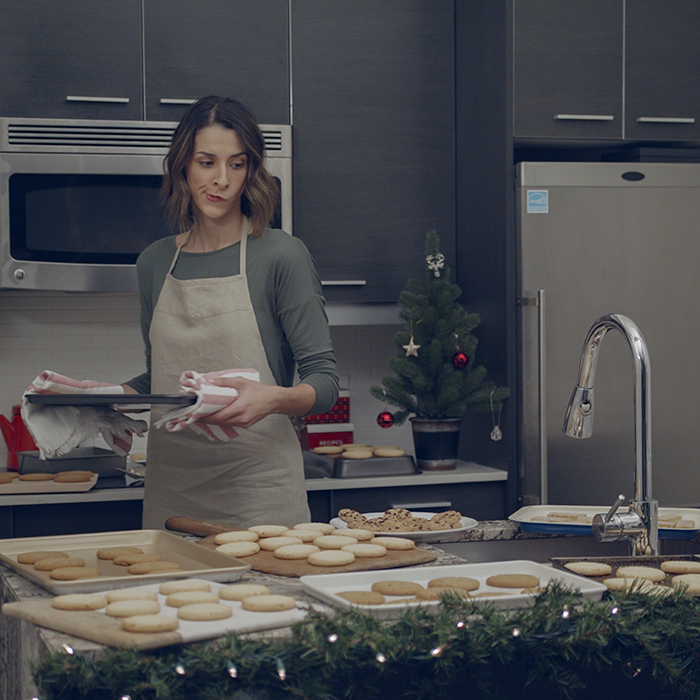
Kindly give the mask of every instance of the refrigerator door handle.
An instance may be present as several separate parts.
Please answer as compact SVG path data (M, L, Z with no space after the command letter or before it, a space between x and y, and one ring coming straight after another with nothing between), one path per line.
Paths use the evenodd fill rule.
M541 289L537 291L537 322L538 356L537 362L538 370L538 383L539 397L538 401L539 415L540 474L540 503L543 505L548 503L548 485L547 440L546 399L545 326L545 290Z

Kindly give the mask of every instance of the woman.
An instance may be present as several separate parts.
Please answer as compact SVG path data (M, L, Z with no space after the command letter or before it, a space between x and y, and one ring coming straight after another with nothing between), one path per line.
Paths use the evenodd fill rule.
M309 520L301 450L289 417L328 411L338 396L338 377L316 264L301 241L279 230L266 228L278 199L275 182L263 167L264 138L249 110L234 100L212 96L197 101L188 109L175 132L168 155L162 192L169 221L178 224L182 233L156 241L137 260L147 372L127 382L125 392L177 393L180 374L188 369L203 373L219 370L254 368L260 372L261 382L237 378L217 381L238 391L238 396L230 405L209 416L208 422L240 428L238 437L227 443L212 442L189 429L171 433L152 428L149 434L143 527L162 528L167 517L181 515L242 527L267 523L290 525ZM167 410L153 406L151 425ZM295 362L300 381L293 385Z

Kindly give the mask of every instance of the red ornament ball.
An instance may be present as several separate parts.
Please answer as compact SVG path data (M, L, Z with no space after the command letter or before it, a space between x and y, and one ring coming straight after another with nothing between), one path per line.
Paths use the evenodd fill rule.
M394 423L394 418L393 414L388 411L383 411L378 415L377 420L377 424L382 428L390 428Z
M467 366L469 361L469 357L465 352L459 351L452 357L452 361L453 365L456 369L463 369Z

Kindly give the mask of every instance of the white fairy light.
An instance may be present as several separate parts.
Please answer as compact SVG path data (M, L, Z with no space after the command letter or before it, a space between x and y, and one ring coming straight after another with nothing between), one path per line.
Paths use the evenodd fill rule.
M175 668L175 672L179 675L185 675L186 671L182 664L178 664Z
M75 653L73 648L69 646L70 645L64 643L62 646L63 649L67 654L72 655Z
M229 661L227 665L228 673L231 678L237 678L238 674L237 669L235 665L232 661Z
M512 636L515 637L519 637L520 635L520 629L518 628L514 628L512 632Z
M328 641L331 643L335 643L339 638L337 634L333 633L328 636Z
M618 606L614 606L611 610L611 614L614 615L618 613L619 612L619 608Z
M376 656L376 660L380 663L384 663L386 662L386 658L382 653L378 653Z
M434 657L436 657L441 656L444 651L444 646L441 645L431 650L430 654Z

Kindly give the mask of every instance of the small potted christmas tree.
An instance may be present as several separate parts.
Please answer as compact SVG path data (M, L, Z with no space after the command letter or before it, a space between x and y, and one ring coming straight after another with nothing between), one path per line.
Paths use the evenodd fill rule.
M423 281L411 279L399 297L400 317L404 328L395 335L396 354L388 363L397 376L384 378L381 386L370 386L371 396L400 408L392 414L385 408L376 420L383 428L401 424L410 416L418 469L425 470L454 469L456 464L461 418L468 411L490 412L500 415L501 403L510 393L508 387L499 387L487 378L487 369L474 361L478 341L473 332L480 322L478 314L468 313L458 301L462 290L450 280L450 272L439 249L439 237L435 231L428 231L426 238L426 277ZM494 421L493 439L501 439L499 425Z

